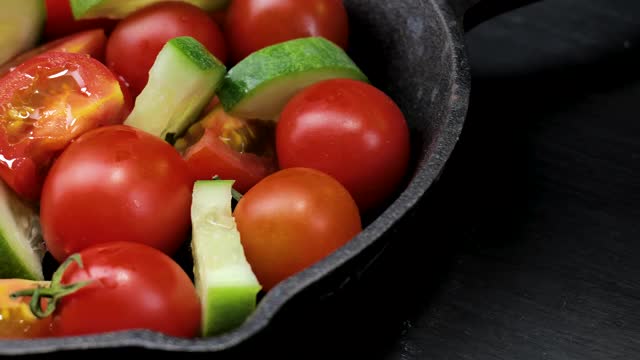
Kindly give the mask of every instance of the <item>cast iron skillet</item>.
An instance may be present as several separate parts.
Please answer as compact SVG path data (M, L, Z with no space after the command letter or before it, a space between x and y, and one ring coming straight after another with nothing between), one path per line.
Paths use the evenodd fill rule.
M469 72L463 39L464 32L484 20L501 12L524 5L531 0L344 0L350 17L351 35L349 52L374 84L392 97L400 106L407 118L412 132L413 159L411 171L402 190L386 208L366 218L363 232L326 259L281 283L260 299L257 309L244 325L229 333L206 339L178 339L147 331L131 331L107 334L56 339L0 341L0 355L26 355L45 354L52 355L69 352L126 348L151 349L161 351L211 353L233 348L263 331L282 307L295 297L311 298L325 296L339 289L357 276L378 255L400 226L402 218L411 215L413 209L442 171L459 137L466 115L470 90Z

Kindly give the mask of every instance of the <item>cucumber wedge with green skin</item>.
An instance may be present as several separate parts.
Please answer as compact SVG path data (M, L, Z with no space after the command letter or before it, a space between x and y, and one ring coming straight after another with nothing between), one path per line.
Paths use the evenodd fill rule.
M76 20L96 18L101 18L122 19L137 10L155 3L166 1L167 0L70 0L70 4L73 15ZM228 4L230 0L177 0L179 1L189 3L201 8L206 11L214 11L224 9Z
M244 251L232 212L232 190L233 180L200 180L194 184L191 213L192 221L192 236L191 245L194 262L195 285L201 299L202 309L202 336L211 336L231 330L242 324L255 309L258 293L262 289L245 256Z
M180 136L198 117L203 109L212 99L226 72L226 67L199 42L190 36L181 36L169 40L161 50L149 72L149 78L148 82L136 99L133 109L125 121L126 125L136 127L171 143L175 137Z
M46 18L46 9L44 0L4 0L0 2L0 65L14 57L34 47L40 41Z
M348 78L368 82L368 78L364 74L352 60L345 51L330 41L320 37L307 37L284 42L264 48L253 53L238 63L228 72L218 93L219 98L226 111L234 116L251 119L272 120L276 121L285 104L298 92L308 86L320 81L335 78Z
M32 207L21 200L4 182L0 181L0 279L6 279L17 278L31 280L43 280L42 260L45 252L45 247L41 233L38 212Z

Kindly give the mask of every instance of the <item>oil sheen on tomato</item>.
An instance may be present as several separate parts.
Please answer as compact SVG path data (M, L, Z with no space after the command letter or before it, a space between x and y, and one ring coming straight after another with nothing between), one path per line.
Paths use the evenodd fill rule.
M47 171L56 155L66 147L74 138L87 131L98 126L120 122L123 111L123 96L117 79L104 65L86 55L72 53L52 52L35 57L19 66L0 80L0 176L20 195L30 200L37 200Z

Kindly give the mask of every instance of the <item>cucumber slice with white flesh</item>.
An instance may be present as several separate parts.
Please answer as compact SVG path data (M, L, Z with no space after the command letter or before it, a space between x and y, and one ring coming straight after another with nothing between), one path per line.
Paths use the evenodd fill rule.
M22 201L4 182L0 180L0 278L5 279L15 278L31 280L43 280L42 260L45 252L45 247L41 233L38 212L31 206Z
M14 57L34 47L40 39L46 19L45 0L4 0L0 2L0 64L4 63Z
M169 40L161 50L149 72L149 78L148 82L136 99L133 109L124 123L140 129L170 142L176 137L182 134L198 117L203 109L212 99L226 72L226 67L199 42L190 36L181 36Z
M255 309L258 294L261 287L246 258L232 212L232 190L233 180L202 180L195 183L192 198L191 216L192 220L192 240L191 244L194 261L195 284L202 303L202 336L209 336L228 331L242 324Z
M96 18L103 18L120 19L124 18L137 10L155 3L166 1L167 0L70 0L70 4L73 15L76 20ZM201 8L206 11L214 11L224 9L228 4L230 0L177 0L179 1L189 3Z
M227 74L219 91L218 96L226 111L234 116L251 119L272 120L276 121L285 104L298 92L308 86L323 80L335 78L348 78L368 82L367 77L341 48L328 40L320 37L307 37L284 42L264 48L253 53L235 65Z

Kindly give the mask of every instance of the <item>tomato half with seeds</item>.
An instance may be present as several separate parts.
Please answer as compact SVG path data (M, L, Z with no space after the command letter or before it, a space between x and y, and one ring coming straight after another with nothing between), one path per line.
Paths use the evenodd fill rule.
M0 79L0 177L15 191L26 200L35 201L39 199L43 181L54 159L73 139L91 129L101 126L121 122L123 118L124 99L120 85L114 74L99 61L85 54L61 52L54 51L42 54L28 60Z
M10 295L15 292L24 290L33 289L46 286L49 282L39 281L34 281L19 279L0 279L0 338L7 339L20 339L46 337L52 335L52 317L46 317L41 319L36 317L31 311L29 305L31 297L25 297L11 298Z
M222 106L218 104L200 121L191 126L184 137L176 141L176 147L182 152L192 174L196 180L205 180L210 179L216 175L223 179L235 179L234 188L240 192L245 192L266 176L277 170L274 139L275 125L271 123L257 120L247 120L231 116L224 111Z

